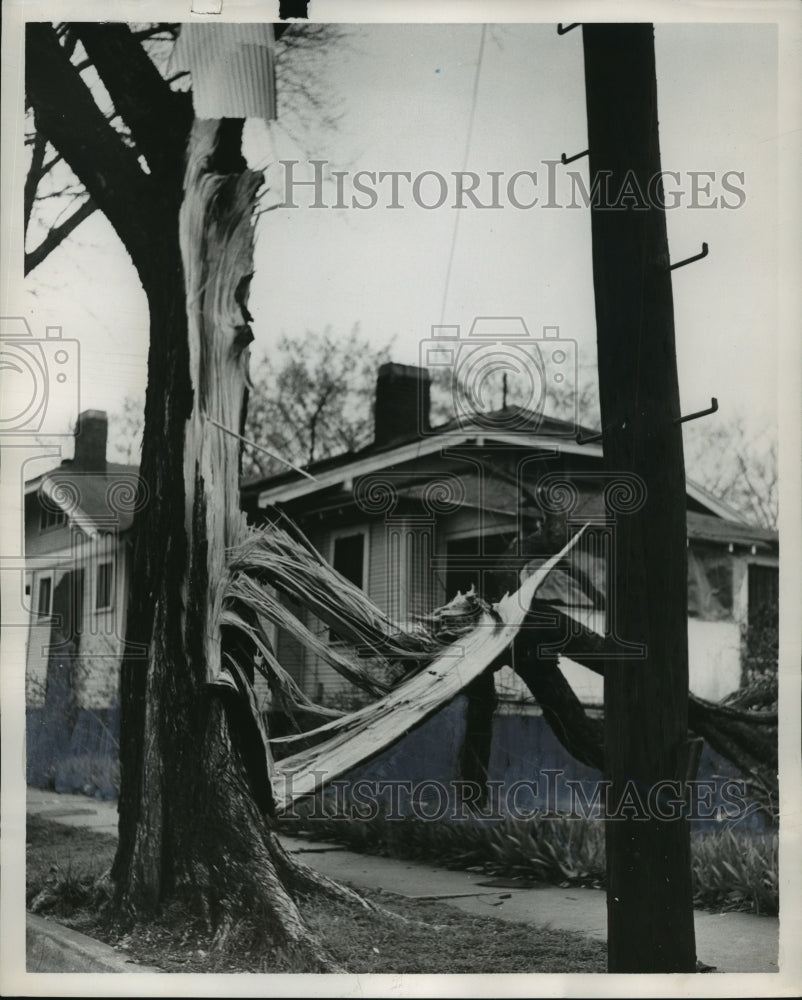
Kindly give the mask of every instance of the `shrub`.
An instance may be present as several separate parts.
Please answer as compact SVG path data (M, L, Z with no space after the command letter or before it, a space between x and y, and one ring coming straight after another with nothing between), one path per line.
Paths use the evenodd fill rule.
M763 605L753 614L750 626L742 628L741 649L742 685L727 701L743 709L766 710L777 710L777 683L779 648L779 626L776 608Z
M527 820L474 818L463 820L424 820L415 816L390 820L384 814L371 819L359 819L336 812L332 806L319 807L316 812L296 806L296 818L282 820L281 827L284 833L334 841L360 852L417 860L430 860L450 869L465 869L493 876L533 882L600 887L605 884L606 870L603 821L576 817L536 815ZM760 914L777 914L779 899L777 833L752 834L729 828L691 837L695 905L713 910L738 910Z
M695 901L699 906L724 910L743 910L760 914L777 914L779 902L778 857L777 833L740 834L731 829L724 829L695 839L691 842Z

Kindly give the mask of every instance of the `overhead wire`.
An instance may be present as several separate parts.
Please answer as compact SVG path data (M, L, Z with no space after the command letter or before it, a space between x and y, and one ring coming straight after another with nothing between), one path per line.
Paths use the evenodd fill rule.
M487 32L487 24L482 24L478 54L473 84L469 122L462 164L463 174L467 168L475 121L478 98L479 85ZM454 223L445 279L440 316L440 324L442 325L444 321L453 263L461 213L457 210Z

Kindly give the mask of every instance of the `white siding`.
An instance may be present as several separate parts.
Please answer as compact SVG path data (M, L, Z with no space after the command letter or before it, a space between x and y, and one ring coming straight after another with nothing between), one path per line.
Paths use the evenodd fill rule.
M712 622L689 619L688 626L689 668L689 689L698 696L711 701L717 701L736 690L740 686L741 672L740 649L740 630L738 624L731 622Z

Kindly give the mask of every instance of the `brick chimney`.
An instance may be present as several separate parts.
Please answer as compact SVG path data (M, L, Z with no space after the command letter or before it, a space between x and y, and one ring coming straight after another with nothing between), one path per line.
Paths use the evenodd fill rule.
M86 410L79 414L75 434L75 440L73 466L83 471L106 472L106 453L108 430L107 412L100 410Z
M417 437L430 429L430 376L427 370L419 367L388 362L379 367L376 387L374 444L385 445L396 439L408 439Z

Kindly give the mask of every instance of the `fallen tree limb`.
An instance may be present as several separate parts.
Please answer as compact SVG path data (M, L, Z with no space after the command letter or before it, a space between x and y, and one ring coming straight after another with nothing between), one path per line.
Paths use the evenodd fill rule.
M426 630L402 629L377 607L362 590L336 572L295 527L293 534L272 524L261 531L253 532L230 553L227 599L235 604L240 597L246 606L254 606L258 613L269 618L273 609L261 606L253 589L246 596L239 593L239 585L249 579L262 588L273 588L279 595L299 604L329 628L334 636L351 646L362 655L375 655L397 663L425 663L444 647Z
M274 688L309 719L324 723L314 728L271 740L274 750L287 755L275 765L278 805L287 805L382 751L486 673L511 644L513 666L543 710L547 722L567 751L583 764L604 770L603 721L589 716L557 664L558 653L603 676L605 661L616 656L615 644L567 609L537 599L537 590L580 536L536 571L517 592L499 605L504 628L486 613L481 624L447 648L426 626L413 631L401 629L384 616L363 593L347 585L310 545L275 526L245 542L234 554L222 620L245 631L263 656L260 667ZM362 647L360 659L327 650L326 661L359 686L381 699L354 713L326 720L326 711L291 689L269 645L264 618L286 626L284 607L277 620L278 601L265 598L265 584L300 602ZM711 703L689 694L689 728L746 774L776 768L776 712L751 712ZM303 642L311 641L319 654L322 644L299 622L293 632Z
M777 772L777 712L751 712L712 703L689 693L689 728L707 741L711 747L747 774L764 768ZM558 608L535 599L532 604L529 627L525 625L515 643L523 656L542 656L544 648L554 651L558 646L561 654L603 677L605 661L615 657L615 645L607 638ZM578 714L572 700L575 696L566 682L567 691L554 688L548 693L551 703L550 713L558 715L555 733L570 753L572 745L579 748L585 756L594 756L594 750L586 740L591 729ZM544 626L543 620L551 616L554 626Z
M604 737L602 720L590 717L558 666L556 657L540 657L526 632L521 631L513 644L513 668L522 679L541 708L545 719L561 744L577 760L600 771L604 771Z
M285 807L387 748L453 698L491 666L513 641L525 619L535 593L550 571L580 538L580 531L567 546L524 582L517 592L504 598L497 606L498 621L487 614L481 623L458 642L449 647L421 671L378 701L350 715L326 724L313 732L328 735L326 741L284 759L276 764L273 777L273 793L277 808ZM290 743L314 735L307 733L296 737L286 737L273 743Z

